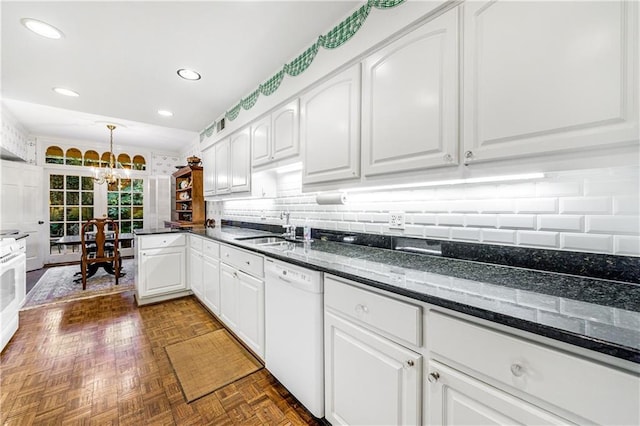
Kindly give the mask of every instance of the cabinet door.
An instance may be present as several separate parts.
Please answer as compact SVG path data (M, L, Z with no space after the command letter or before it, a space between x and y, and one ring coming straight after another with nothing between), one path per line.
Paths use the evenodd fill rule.
M251 125L252 156L252 166L259 166L270 162L272 158L271 133L271 116L269 115Z
M216 170L215 163L215 147L212 146L202 151L203 178L204 192L205 195L215 195Z
M434 361L429 361L430 382L428 386L428 412L429 424L446 426L453 425L550 425L571 424L568 420L556 416L531 404L473 378Z
M581 150L600 145L637 141L638 135L638 2L620 1L585 2L535 2L480 1L464 3L464 137L465 162L529 156L551 152Z
M272 126L273 130L272 147L272 160L279 160L299 154L299 102L297 98L296 100L276 110L272 114Z
M422 356L360 327L330 312L325 311L325 415L328 421L334 425L415 425L420 424Z
M250 127L247 128L235 134L230 137L230 162L231 166L230 175L231 192L241 192L250 191L251 166L250 165Z
M230 158L229 139L225 139L214 145L215 153L215 189L216 194L223 194L231 192L230 185L230 171L229 162Z
M454 8L368 57L363 63L363 92L362 125L363 172L365 176L425 169L458 164L458 8Z
M264 359L264 338L265 334L264 319L264 282L261 280L239 271L237 280L238 310L238 335L243 341L250 348L259 356Z
M203 258L201 253L193 249L189 249L189 269L190 285L191 289L198 299L203 300Z
M184 247L179 248L169 248L141 250L138 263L140 281L140 297L160 295L187 289L186 270L186 251Z
M300 101L300 137L302 146L304 166L302 180L303 184L318 183L339 180L359 178L360 174L360 65L357 64L301 96Z
M237 271L233 268L221 262L220 271L220 317L233 331L237 331L238 327L238 308L237 285Z
M203 296L205 305L213 312L217 315L220 315L220 264L218 260L210 259L204 256L203 269L203 290L204 296Z

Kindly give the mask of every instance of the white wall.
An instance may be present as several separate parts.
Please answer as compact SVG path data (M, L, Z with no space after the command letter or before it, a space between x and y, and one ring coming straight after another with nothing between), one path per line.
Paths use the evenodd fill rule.
M326 229L496 244L636 256L640 256L640 171L636 166L547 173L544 179L524 182L446 186L416 190L398 190L390 192L362 192L349 194L348 204L336 206L316 205L314 193L301 193L300 171L279 175L277 198L268 200L241 200L207 203L207 216L260 223L281 224L280 211L289 210L296 225L302 226L307 217L312 227ZM404 231L390 230L387 225L388 213L395 210L406 211L406 227Z
M3 155L8 154L31 164L35 164L36 160L35 139L29 138L26 131L6 108L2 107L1 118L2 123L0 137L0 146L3 152Z

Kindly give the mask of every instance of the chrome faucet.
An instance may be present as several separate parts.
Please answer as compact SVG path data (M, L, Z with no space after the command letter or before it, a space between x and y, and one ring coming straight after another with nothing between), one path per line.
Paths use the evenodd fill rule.
M286 212L282 211L280 217L281 220L285 220L285 225L284 223L283 227L285 230L283 237L291 239L295 239L296 235L296 226L291 224L290 221L290 212Z

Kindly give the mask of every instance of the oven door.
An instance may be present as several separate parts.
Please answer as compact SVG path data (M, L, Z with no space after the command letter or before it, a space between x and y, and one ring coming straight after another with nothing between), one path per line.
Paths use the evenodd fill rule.
M2 263L0 263L0 350L2 350L11 338L18 328L18 324L19 310L24 302L26 294L26 255L20 252L10 258L2 259Z

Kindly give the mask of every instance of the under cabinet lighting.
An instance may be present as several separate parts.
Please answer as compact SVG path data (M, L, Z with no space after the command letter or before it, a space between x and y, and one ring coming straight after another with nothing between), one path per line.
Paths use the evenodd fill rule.
M302 170L303 166L302 167L302 162L297 162L292 164L291 164L280 167L276 169L275 168L276 173L281 174Z
M55 92L62 95L72 97L79 97L79 94L76 92L72 90L64 88L56 87L52 89Z
M30 18L22 18L21 21L22 25L31 31L41 36L52 39L58 39L62 38L63 34L60 30L45 22Z
M194 81L199 80L201 79L201 75L197 72L193 70L187 69L178 69L177 74L182 78L188 80Z
M542 173L531 173L527 174L511 175L471 178L457 179L424 182L400 184L371 187L350 188L340 189L337 191L346 192L367 192L394 190L411 189L423 188L427 187L446 186L465 184L484 183L490 183L528 180L544 178L546 174Z

